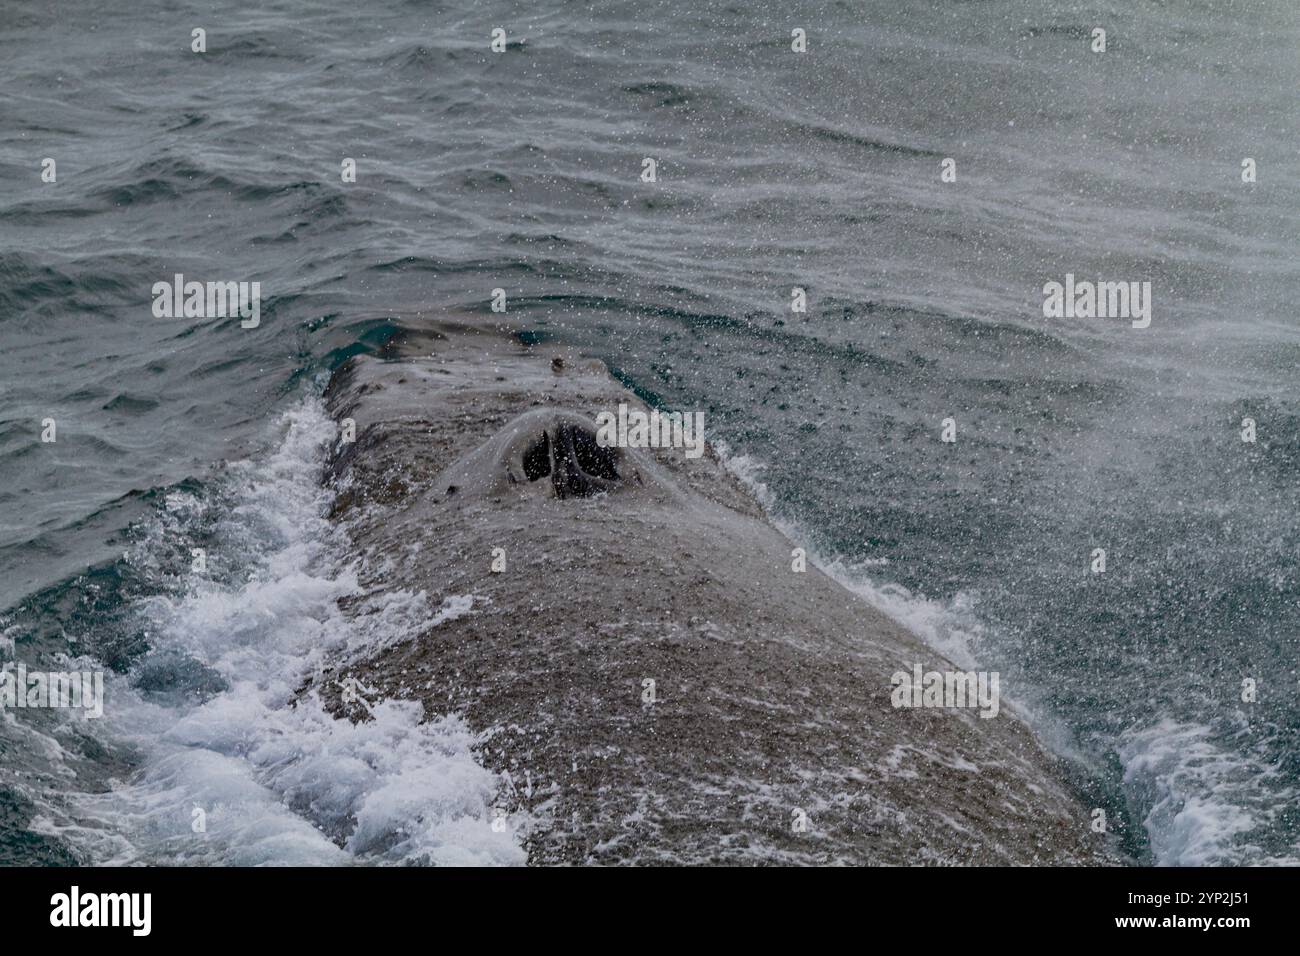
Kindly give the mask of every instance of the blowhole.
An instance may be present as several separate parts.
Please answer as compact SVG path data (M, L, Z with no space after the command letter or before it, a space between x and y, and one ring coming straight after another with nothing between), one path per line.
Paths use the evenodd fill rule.
M608 480L619 480L619 475L615 466L616 460L612 449L603 447L598 443L594 434L587 430L576 426L561 426L567 427L579 468L588 475Z
M550 442L548 434L544 431L539 442L534 443L524 454L522 462L525 475L529 481L533 482L550 475L551 471Z

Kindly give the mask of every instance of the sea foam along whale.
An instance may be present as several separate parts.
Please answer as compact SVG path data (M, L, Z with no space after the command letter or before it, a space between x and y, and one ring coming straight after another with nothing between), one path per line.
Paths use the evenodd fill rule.
M364 711L337 697L340 675L355 676L373 695L420 699L429 717L456 711L484 736L479 759L502 775L500 802L522 834L532 862L825 863L1113 863L1112 853L1089 828L1090 814L1063 787L1054 761L1008 707L990 721L967 711L891 707L891 674L919 665L928 672L953 666L895 622L814 568L792 572L792 545L712 453L688 462L680 449L597 449L591 434L596 414L624 402L644 408L597 363L562 349L525 345L501 330L446 324L397 333L379 356L353 357L335 374L327 392L332 415L355 420L356 442L338 446L326 478L338 488L334 510L360 553L384 556L364 578L370 588L400 587L438 597L472 595L473 609L381 651L340 656L319 683L341 716L364 720Z

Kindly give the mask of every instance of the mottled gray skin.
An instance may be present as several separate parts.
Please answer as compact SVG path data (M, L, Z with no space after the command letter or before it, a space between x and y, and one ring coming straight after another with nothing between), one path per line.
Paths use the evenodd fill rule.
M384 650L341 659L317 683L340 711L362 720L364 713L338 699L335 681L350 674L381 696L419 699L430 717L456 711L485 736L479 759L510 776L500 795L535 864L620 863L1080 864L1116 862L1089 826L1089 813L1060 784L1054 763L1008 706L993 720L969 710L894 709L890 676L897 670L953 668L909 632L816 569L791 571L792 542L770 525L749 493L709 454L689 462L680 450L615 450L616 478L566 495L556 479L555 447L537 448L622 402L645 409L595 362L545 346L526 347L500 330L448 325L398 336L381 356L354 358L334 376L327 395L334 416L356 420L357 442L337 448L327 478L337 489L335 513L367 560L366 586L425 591L434 609L446 595L475 595L473 611ZM490 571L494 547L506 551L505 573ZM654 680L656 702L643 701L646 680ZM796 832L798 810L807 814L807 830Z

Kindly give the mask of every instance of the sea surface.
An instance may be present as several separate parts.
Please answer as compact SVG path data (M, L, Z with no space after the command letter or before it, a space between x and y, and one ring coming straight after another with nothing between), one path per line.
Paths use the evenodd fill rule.
M489 825L496 780L475 761L469 729L388 704L361 726L335 720L312 701L285 706L330 648L394 637L439 613L439 596L397 595L357 625L338 602L367 600L317 481L331 427L317 397L332 368L350 355L375 350L394 327L489 309L494 288L535 338L581 346L651 403L705 414L706 431L819 563L965 665L1000 671L1003 691L1070 766L1071 782L1139 864L1300 863L1300 317L1299 9L1293 0L1079 2L636 2L132 3L0 1L0 657L36 667L106 669L110 702L101 721L24 710L0 716L0 863L521 863L518 839ZM1043 318L1043 284L1066 276L1152 283L1151 327L1116 319ZM155 318L150 288L179 272L188 279L261 282L261 321ZM208 572L190 574L192 548L205 549ZM793 288L806 290L807 312L791 311Z

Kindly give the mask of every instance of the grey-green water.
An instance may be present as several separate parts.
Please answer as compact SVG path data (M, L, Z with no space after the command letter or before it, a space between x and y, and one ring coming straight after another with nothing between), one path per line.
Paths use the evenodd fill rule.
M185 859L174 845L140 845L126 818L190 812L154 799L172 783L240 773L280 798L253 746L227 741L246 643L267 668L286 667L313 627L332 633L331 600L347 590L345 561L312 523L311 394L339 358L377 345L392 322L487 306L495 287L538 334L583 344L643 394L673 408L704 410L708 429L769 488L774 512L850 580L933 639L994 669L1056 747L1077 758L1077 785L1109 814L1136 859L1159 863L1293 863L1300 837L1297 532L1296 109L1300 16L1291 2L811 4L617 3L407 3L366 10L280 0L248 11L228 4L4 6L0 13L0 368L0 632L29 663L73 650L115 671L137 708L109 727L51 728L59 759L25 727L0 726L3 860ZM149 288L175 274L263 283L262 325L154 319ZM1153 323L1042 318L1042 285L1065 275L1153 283ZM257 859L336 859L297 831L293 807L275 825L307 842L257 842ZM217 555L216 595L189 593L182 568L196 540ZM404 778L376 771L336 800L344 808ZM416 731L395 717L392 732L434 766ZM272 733L272 681L249 724ZM327 731L300 725L289 736L309 755ZM141 742L180 721L164 755ZM39 442L43 418L59 420L57 444ZM40 182L42 158L57 158L58 183ZM208 52L188 51L193 28L208 30ZM272 623L240 615L266 597ZM791 288L807 290L808 312L790 312ZM357 183L339 181L342 158L357 159ZM496 26L512 41L503 55L487 46ZM1108 551L1105 575L1088 571L1096 547ZM807 30L808 53L790 50L793 28ZM293 482L258 465L292 461ZM1240 441L1244 417L1257 421L1258 442ZM245 508L249 486L264 489L257 515ZM1243 158L1257 161L1258 182L1241 182ZM129 782L123 798L81 796ZM657 160L657 183L640 180L645 157ZM1097 26L1107 29L1107 52L1089 49ZM313 788L338 770L317 759ZM1258 700L1241 701L1244 678L1258 682ZM956 159L956 182L939 180L946 157ZM951 416L958 442L938 440Z

